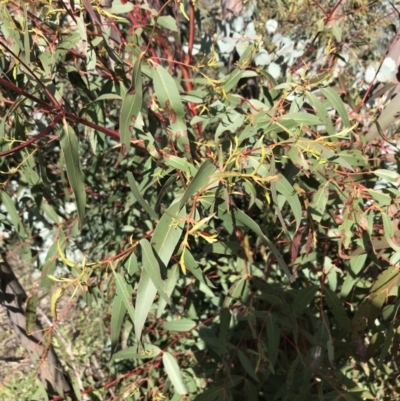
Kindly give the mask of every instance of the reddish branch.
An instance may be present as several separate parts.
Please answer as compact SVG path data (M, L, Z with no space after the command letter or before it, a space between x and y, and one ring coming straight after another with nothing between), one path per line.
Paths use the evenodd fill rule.
M17 146L13 148L6 151L0 152L0 157L6 156L14 153L32 144L41 138L49 134L57 123L63 117L64 113L60 112L50 124L48 127L38 134L34 136L28 140Z

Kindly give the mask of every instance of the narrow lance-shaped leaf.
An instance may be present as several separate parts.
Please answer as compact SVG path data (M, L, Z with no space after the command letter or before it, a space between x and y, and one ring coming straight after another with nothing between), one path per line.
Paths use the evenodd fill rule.
M14 227L20 239L25 239L27 236L17 210L14 204L14 203L10 197L5 191L1 191L1 200L9 215L10 220Z
M164 367L174 387L176 392L181 395L187 394L187 389L185 384L178 364L174 357L168 352L164 352L163 357L163 361Z
M82 227L85 215L86 197L83 174L82 173L79 157L79 141L73 129L69 126L64 119L64 126L60 141L62 152L64 158L67 171L67 175L74 194L79 217L80 219L80 227Z
M324 87L326 88L321 87L320 89L323 94L337 111L342 119L345 128L349 127L350 125L350 121L348 117L348 114L346 110L343 102L339 96L332 87Z
M276 319L272 313L268 317L266 323L267 340L268 348L268 354L270 365L270 370L274 373L273 365L275 365L278 355L279 348L280 336L279 328L277 324Z
M175 248L178 243L181 236L184 223L184 220L180 221L178 220L187 216L185 208L180 210L179 204L174 202L168 209L161 218L152 237L151 242L154 250L163 264L167 266L171 258ZM136 338L140 339L145 321L154 301L157 291L156 287L150 278L147 270L143 269L138 286L138 291L135 304L136 314L134 322Z
M271 185L275 185L277 190L285 199L288 202L293 213L296 221L296 232L300 226L302 218L302 209L300 201L298 195L293 187L285 177L281 174L278 174L279 180L271 182Z
M314 285L311 286L307 287L300 290L294 299L293 304L293 311L297 313L301 313L310 303L314 298L320 286Z
M244 352L239 349L238 352L238 357L242 366L247 374L251 377L257 382L259 381L256 373L254 367L254 365L247 356Z
M167 302L170 303L171 301L165 293L163 287L163 281L161 276L161 272L159 264L154 254L151 246L147 239L141 239L140 243L142 250L142 256L143 254L142 261L143 267L147 272L152 281L161 297Z
M320 222L324 216L327 203L329 195L329 188L328 183L325 183L320 186L318 190L314 195L313 199L309 206L309 209L312 216L315 221Z
M130 317L133 322L135 321L135 312L132 305L132 292L128 289L128 285L126 281L122 275L118 273L113 269L113 271L115 279L117 291L117 295L120 296L125 307L128 312Z
M168 298L170 297L173 291L174 290L179 277L179 265L175 264L172 268L168 269L168 276L166 280L164 282L164 291ZM167 301L162 298L159 300L159 304L157 310L157 318L160 318L164 311L167 304Z
M315 107L317 115L319 116L321 120L325 125L327 133L332 136L335 134L335 130L333 126L332 120L328 114L327 110L323 105L322 103L313 92L306 92L306 95L309 101L313 107Z
M395 237L395 233L393 223L387 214L382 212L382 222L383 220L385 238L391 248L397 252L400 252L400 246L394 242L393 238Z
M138 287L136 299L135 306L136 311L134 319L135 334L138 342L140 341L141 336L145 321L151 308L157 293L157 290L148 273L145 269L143 269L141 275Z
M262 231L258 224L250 217L240 210L235 210L235 218L254 232L262 239L266 242L268 246L276 258L280 266L289 279L290 282L292 282L296 279L291 274L287 265L283 258L282 254L279 251L271 241Z
M215 172L216 168L207 158L201 166L191 182L190 183L181 199L179 206L181 207L186 204L190 197L194 195L198 191L205 189L205 188L209 182L210 176Z
M383 344L379 358L379 361L378 368L381 367L385 360L385 358L388 352L390 347L393 343L394 335L395 337L396 331L395 326L396 324L398 312L400 305L400 301L399 299L396 303L394 316L391 323L389 328L386 332L386 336L384 344ZM397 325L398 327L398 322Z
M135 63L133 70L132 81L131 86L126 93L123 99L120 117L120 128L121 150L119 161L129 152L130 143L134 129L135 123L142 106L142 88L141 65L140 57Z
M134 197L137 201L150 216L152 218L155 220L158 220L158 217L154 210L151 207L142 196L137 185L133 175L131 172L128 172L128 179L131 190Z
M117 347L120 333L122 325L126 312L126 308L124 304L123 299L121 295L117 293L114 297L112 306L111 325L111 352L113 353Z
M325 298L326 302L335 318L336 321L341 328L347 333L351 332L352 327L351 326L351 322L346 313L346 311L342 303L334 292L329 289L330 288L324 287Z
M153 71L153 76L154 89L161 106L168 116L171 127L173 138L178 140L178 144L180 144L182 149L186 154L190 154L189 142L187 136L187 128L185 120L185 112L177 86L171 75L160 65L155 65Z

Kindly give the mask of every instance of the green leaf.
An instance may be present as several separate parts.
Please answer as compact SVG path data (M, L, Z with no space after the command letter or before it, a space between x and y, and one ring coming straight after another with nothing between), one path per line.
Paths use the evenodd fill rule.
M124 303L123 298L119 292L114 297L112 305L111 318L111 353L113 353L117 347L119 342L119 338L122 326L123 321L126 313L126 308Z
M321 158L326 160L326 162L333 163L335 163L351 171L354 171L353 166L351 165L344 159L327 147L324 146L320 143L318 143L315 141L311 142L309 142L310 148L314 148L317 152L319 152Z
M153 71L153 77L154 89L161 106L168 115L174 139L185 138L184 145L189 146L187 138L187 127L184 119L185 114L182 102L181 101L179 92L175 82L171 75L160 65L155 65ZM184 149L186 153L189 149Z
M181 395L187 394L187 390L178 364L175 358L168 352L164 352L162 357L164 366L169 378L174 386L177 393Z
M351 322L346 313L346 311L342 303L334 292L332 292L329 288L325 287L324 289L325 299L327 304L332 312L333 316L338 324L345 332L350 333L351 331Z
M176 21L173 17L168 15L169 16L162 16L157 18L157 23L163 27L170 30L174 32L178 32L178 27L177 29Z
M229 289L228 294L227 294L223 303L223 308L227 308L231 305L232 301L239 300L244 303L249 295L249 291L248 278L247 276L242 276L235 281Z
M170 304L171 302L169 298L165 293L163 287L163 282L160 267L158 262L153 252L153 250L148 240L143 238L140 243L142 250L142 263L144 270L146 270L153 283L157 289L158 293L166 302Z
M186 216L186 212L185 208L181 208L178 203L173 203L164 213L156 227L155 231L152 237L151 242L159 258L167 268L175 249L181 237Z
M385 179L391 182L396 182L400 181L400 174L395 171L384 169L376 169L378 170L374 170L373 173L380 178Z
M325 213L326 206L328 201L329 193L329 182L326 183L321 185L316 193L314 194L313 199L309 206L310 213L314 220L320 223Z
M341 289L340 298L346 298L353 288L355 283L359 279L358 275L364 266L365 268L365 262L367 258L368 254L363 254L354 256L350 260L350 268L348 273L345 278L344 282Z
M307 287L300 290L297 294L293 301L293 312L298 313L299 313L303 312L314 298L320 286L314 285L311 286Z
M253 365L250 360L247 356L243 351L239 349L238 352L238 357L241 364L247 374L251 377L257 382L259 381Z
M386 300L390 291L393 286L398 286L400 277L399 267L395 266L391 266L382 272L378 277L371 289L370 302L371 307L370 311L369 320L370 325L372 325L377 317L380 316L382 307Z
M394 229L393 222L390 218L386 213L382 212L381 214L384 227L384 232L385 238L392 249L396 251L396 252L400 252L400 246L395 243L393 239L394 237L395 239L395 233Z
M321 121L319 117L315 115L309 113L301 112L294 112L283 115L279 119L279 121L286 120L292 120L296 122L299 126L302 125L320 125Z
M398 118L397 116L400 110L398 99L392 99L389 103L384 109L376 121L372 123L368 130L368 132L365 138L367 144L379 136L379 132L384 133Z
M244 70L237 68L225 77L222 85L225 92L229 92L235 87L236 87L244 72Z
M276 319L273 313L270 313L267 319L266 324L267 341L268 351L268 358L270 363L269 367L272 373L275 373L273 368L277 360L279 349L280 337L280 333L279 328L277 324Z
M191 182L190 183L187 188L179 203L180 207L184 206L190 198L192 196L198 191L205 190L209 183L211 177L216 170L216 168L209 159L206 159L201 166Z
M320 90L323 94L328 100L334 109L336 109L343 122L344 126L344 128L350 127L350 121L348 117L348 114L345 108L343 101L334 89L330 87L321 87Z
M220 399L220 396L224 396L225 399L226 395L226 389L223 385L219 387L215 387L206 389L204 392L195 398L195 401L215 401Z
M158 216L156 213L141 195L140 192L133 175L130 171L127 174L130 187L133 195L136 200L150 216L152 218L157 221L158 220Z
M388 330L386 330L386 336L384 344L383 344L379 358L378 369L382 366L385 361L386 356L392 343L396 333L396 328L398 327L398 323L396 323L398 312L400 305L400 300L397 300L395 307L395 311L394 316Z
M316 112L317 114L325 126L326 130L329 135L333 136L335 135L335 131L331 118L328 114L326 107L324 107L323 103L317 97L314 93L310 92L306 92L306 95L310 103L314 108L315 106Z
M126 2L122 3L122 0L113 0L112 3L112 7L106 11L109 13L118 15L119 14L126 14L131 12L134 8L134 4L129 2Z
M245 226L252 230L256 234L266 243L276 258L280 266L289 279L291 283L295 280L294 276L290 273L288 266L284 260L282 255L276 247L262 231L258 224L251 218L243 212L238 209L234 212L236 220L240 222Z
M276 190L283 195L285 199L289 204L296 221L296 232L300 226L302 219L302 209L300 201L297 194L295 190L289 182L283 175L279 174L279 180L272 182L271 185L276 185Z
M193 256L187 248L184 253L184 262L186 267L188 271L190 271L193 275L199 282L203 284L203 287L206 292L210 297L214 297L214 293L212 292L210 288L214 288L213 284L211 282L203 272L201 268L198 265L196 261Z
M78 139L73 129L65 122L60 142L63 155L67 171L67 175L74 194L79 217L80 219L79 224L81 228L85 217L86 194L79 156L79 144Z
M132 291L129 291L129 287L128 284L122 275L118 273L113 269L113 273L115 278L116 288L117 289L116 294L120 297L121 297L123 303L133 323L135 320L135 312L132 305Z
M164 291L166 295L170 298L174 290L179 277L179 269L180 269L178 264L173 264L172 268L168 269L168 276L167 278L164 282ZM158 301L158 305L156 317L160 318L164 311L167 304L167 302L162 298Z
M154 359L162 352L160 348L155 345L151 344L145 343L142 348L138 353L138 347L136 346L129 347L123 350L121 350L114 354L111 360L115 360L120 359L118 360L129 359L131 360L136 359Z
M135 305L136 312L133 320L135 329L135 333L137 341L139 342L141 337L142 331L149 312L152 306L157 293L157 289L150 278L147 270L143 269L139 282L138 287Z
M124 156L129 152L130 146L130 142L134 133L135 123L142 106L142 89L141 66L141 59L139 58L134 65L132 76L132 82L131 86L126 93L123 99L120 115L120 129L121 151L119 159L120 162Z
M2 190L0 191L1 195L1 200L9 215L10 220L14 227L20 239L23 240L27 238L27 235L14 203L10 197L5 191Z
M166 157L164 157L164 162L169 166L184 172L189 177L194 176L197 172L198 170L190 163L185 159L172 155L166 155Z
M186 332L192 330L197 324L196 322L190 319L178 319L180 320L176 320L170 321L164 324L164 326L165 330L182 332Z

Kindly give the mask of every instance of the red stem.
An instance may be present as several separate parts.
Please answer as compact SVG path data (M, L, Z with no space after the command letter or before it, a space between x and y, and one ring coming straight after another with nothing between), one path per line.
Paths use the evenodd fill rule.
M13 148L6 151L0 152L0 157L6 156L14 153L30 145L35 142L42 137L48 135L50 132L61 118L63 117L64 113L62 110L49 125L48 127L38 134L21 144Z

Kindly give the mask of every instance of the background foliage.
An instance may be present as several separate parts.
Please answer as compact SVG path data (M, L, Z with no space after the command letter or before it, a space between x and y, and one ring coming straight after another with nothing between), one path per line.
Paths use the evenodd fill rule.
M224 400L336 400L398 400L399 316L398 170L383 153L389 144L379 136L369 141L364 138L377 110L365 101L373 86L362 75L369 62L378 63L387 45L378 30L395 16L395 6L360 1L247 3L234 10L224 4L223 14L205 2L87 2L0 3L2 119L0 125L2 246L29 262L20 274L25 275L29 299L41 298L41 307L53 317L49 330L79 399ZM2 376L1 395L5 400L17 396L32 400L46 398L31 365L23 392L16 372L24 363ZM297 59L291 59L265 24L272 19L282 27L282 34L303 39ZM229 57L227 37L237 58ZM256 92L245 92L256 81Z

